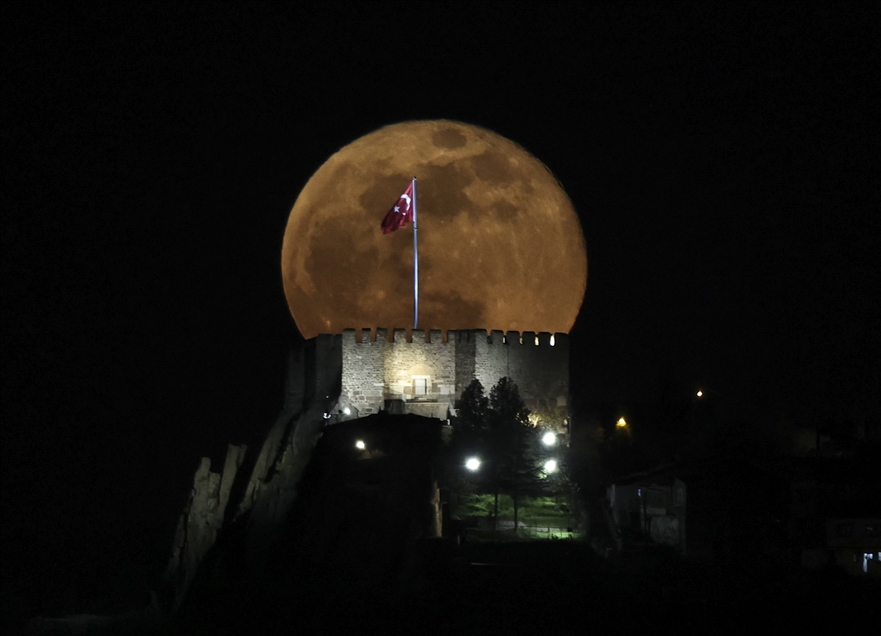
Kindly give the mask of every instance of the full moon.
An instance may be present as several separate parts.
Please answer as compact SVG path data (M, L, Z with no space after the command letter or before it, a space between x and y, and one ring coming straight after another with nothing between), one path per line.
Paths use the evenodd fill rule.
M587 261L583 231L568 196L544 164L515 143L488 130L459 122L439 120L407 122L388 126L361 137L332 155L313 175L299 195L290 214L283 241L281 265L285 295L294 320L305 339L350 328L413 328L413 224L386 235L380 230L381 221L415 175L418 179L419 329L475 329L569 333L578 313L586 290Z

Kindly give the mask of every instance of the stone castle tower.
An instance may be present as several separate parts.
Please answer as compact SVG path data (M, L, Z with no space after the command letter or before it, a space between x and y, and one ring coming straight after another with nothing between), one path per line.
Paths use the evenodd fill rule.
M388 330L346 329L341 336L342 372L341 389L336 416L345 419L360 417L384 410L391 413L411 413L444 420L454 411L455 401L473 379L477 378L488 392L501 377L508 376L516 382L526 405L537 417L552 415L559 421L565 420L568 413L568 335L560 334L474 330L443 331L437 330Z

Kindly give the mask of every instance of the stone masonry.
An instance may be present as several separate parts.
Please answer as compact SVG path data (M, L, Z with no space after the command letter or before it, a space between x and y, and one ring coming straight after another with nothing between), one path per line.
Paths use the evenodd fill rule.
M479 379L487 392L503 376L511 377L518 385L525 404L532 410L565 411L568 405L568 336L564 334L463 330L446 332L396 329L390 333L385 329L346 329L342 335L342 390L339 402L340 411L348 408L352 417L364 416L387 409L445 418L445 414L472 379Z

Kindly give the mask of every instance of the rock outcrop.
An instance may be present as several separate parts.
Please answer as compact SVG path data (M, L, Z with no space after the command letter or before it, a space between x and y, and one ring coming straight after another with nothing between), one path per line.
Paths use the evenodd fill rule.
M203 457L195 475L193 487L188 501L180 517L174 538L172 553L166 572L168 579L174 582L172 602L175 608L180 605L208 551L214 546L224 523L224 518L233 482L245 456L246 446L229 445L222 474L211 472L211 458Z
M236 559L245 564L246 576L258 576L271 559L272 547L276 542L280 521L288 514L297 494L297 486L325 423L340 394L342 354L339 336L321 336L309 341L289 357L283 408L262 445L256 458L247 462L247 446L229 446L222 474L211 472L211 458L203 458L194 478L192 492L179 520L170 561L166 570L169 599L174 609L181 608L198 575L213 576L205 569L223 567L223 536L236 528L238 537L244 537L244 545L228 546L227 550L245 552ZM253 466L249 473L238 469L249 464Z

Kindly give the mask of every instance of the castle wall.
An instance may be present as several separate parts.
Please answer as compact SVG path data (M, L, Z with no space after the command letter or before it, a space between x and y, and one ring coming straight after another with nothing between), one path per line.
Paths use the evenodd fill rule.
M472 379L478 378L488 393L501 377L509 376L517 383L527 407L534 410L566 409L568 393L568 335L562 334L503 332L495 331L489 334L482 330L449 331L445 342L440 331L413 330L410 335L404 329L368 331L348 329L342 334L342 391L339 409L350 408L353 416L362 416L378 412L384 408L387 400L398 400L410 410L424 403L445 403L452 407L457 398Z
M375 341L371 339L371 333L369 329L358 330L348 329L342 333L342 348L343 357L340 408L352 408L354 416L362 416L379 412L384 403L385 367L383 346L386 339L386 330L378 330Z
M510 376L518 386L522 397L528 408L532 411L567 407L569 382L568 365L568 336L564 334L553 334L553 346L551 342L552 334L545 333L492 331L488 337L478 339L476 343L474 377L480 380L488 393L500 377Z
M394 330L394 347L387 344L384 351L385 357L385 399L440 401L449 401L455 393L456 346L455 342L443 342L438 330L436 339L431 339L430 335L420 330L413 330L411 341L407 342L405 330ZM424 386L416 381L425 379Z
M469 331L463 330L456 332L448 332L449 340L456 342L456 384L455 393L458 397L476 376L476 353L479 341L486 341L486 332L482 330Z

